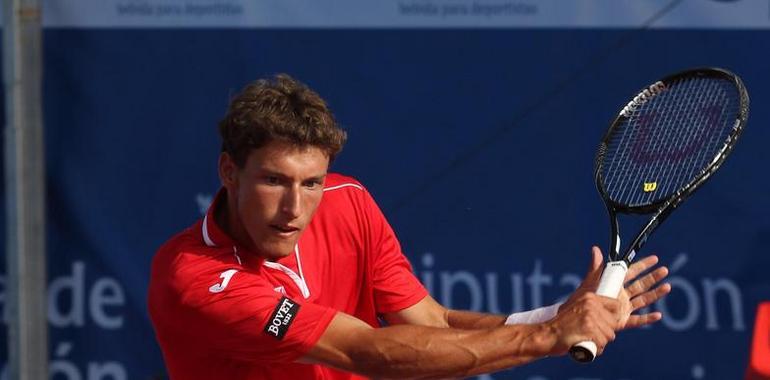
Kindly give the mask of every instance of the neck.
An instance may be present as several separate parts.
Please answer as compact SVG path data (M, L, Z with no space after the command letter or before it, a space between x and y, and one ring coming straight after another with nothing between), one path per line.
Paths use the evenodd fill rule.
M253 250L254 246L249 236L238 219L237 206L232 200L236 198L230 196L228 191L226 190L224 194L224 199L221 200L214 211L214 219L218 226L232 239L236 242L236 244L249 250Z

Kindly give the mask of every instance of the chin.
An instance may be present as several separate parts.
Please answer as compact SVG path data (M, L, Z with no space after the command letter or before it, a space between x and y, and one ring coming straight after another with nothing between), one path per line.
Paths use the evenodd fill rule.
M264 247L260 250L263 254L264 258L268 260L277 260L288 256L294 253L294 244L289 247L274 247L276 246L268 247Z

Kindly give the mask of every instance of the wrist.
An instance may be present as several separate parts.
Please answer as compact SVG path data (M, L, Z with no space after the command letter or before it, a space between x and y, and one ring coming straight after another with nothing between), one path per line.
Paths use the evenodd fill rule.
M515 313L512 314L507 317L505 323L506 325L519 324L533 324L542 323L552 319L556 316L562 303L558 303L550 306L543 307L528 311Z
M532 345L538 351L533 354L539 357L543 357L551 355L556 351L556 346L558 342L559 330L555 325L550 322L546 322L533 325L535 330L531 337Z

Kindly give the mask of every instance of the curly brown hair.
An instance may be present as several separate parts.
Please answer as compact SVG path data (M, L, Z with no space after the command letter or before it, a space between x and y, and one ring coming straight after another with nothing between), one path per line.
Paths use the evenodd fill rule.
M253 149L257 149L274 140L279 140L295 144L300 147L313 146L322 149L332 161L341 150L346 140L346 133L337 124L325 101L315 92L305 85L286 74L278 74L274 78L258 80L248 85L232 99L225 117L219 122L219 132L222 139L222 152L227 152L239 167L244 167L247 158Z

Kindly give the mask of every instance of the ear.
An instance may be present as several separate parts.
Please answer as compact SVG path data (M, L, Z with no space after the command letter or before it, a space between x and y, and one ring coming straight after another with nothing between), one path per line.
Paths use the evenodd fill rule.
M237 186L238 182L238 167L231 156L227 152L222 152L219 157L218 164L218 172L220 180L223 186L229 189L232 189Z

